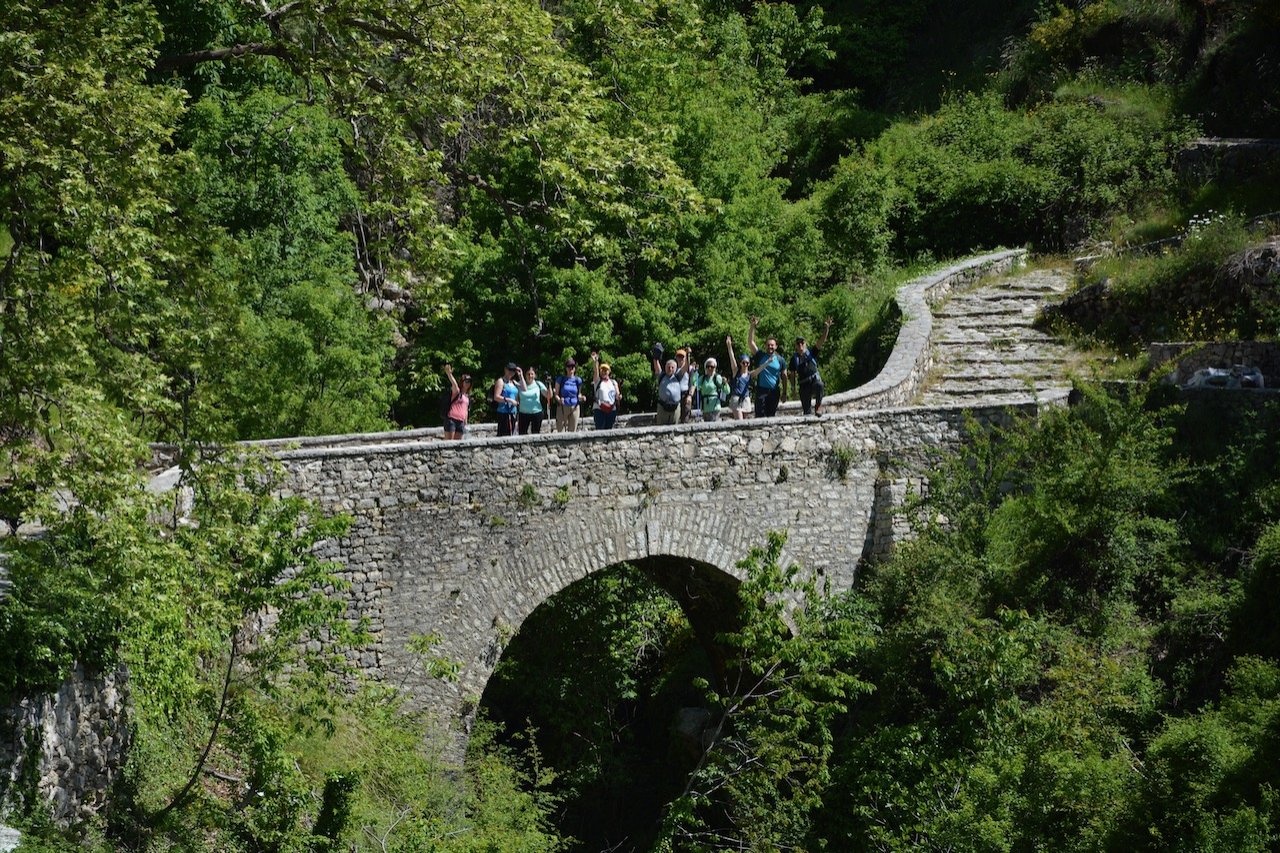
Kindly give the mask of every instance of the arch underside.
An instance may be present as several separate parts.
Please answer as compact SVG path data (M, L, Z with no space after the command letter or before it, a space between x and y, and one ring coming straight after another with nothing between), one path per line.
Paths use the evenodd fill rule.
M457 682L447 683L423 677L399 678L408 689L447 720L462 720L465 729L504 650L533 611L561 591L591 575L625 563L640 569L682 607L700 645L706 650L716 676L722 677L724 656L717 649L716 636L737 626L737 589L745 572L738 565L755 546L764 546L768 532L711 518L699 524L687 511L669 512L650 506L642 522L627 529L607 523L597 514L588 526L575 527L570 513L553 526L526 534L518 551L493 570L471 572L466 588L444 600L417 600L414 617L419 633L433 632L441 636L440 655L462 664ZM392 661L391 670L422 672L394 660L406 652L385 647L383 657Z

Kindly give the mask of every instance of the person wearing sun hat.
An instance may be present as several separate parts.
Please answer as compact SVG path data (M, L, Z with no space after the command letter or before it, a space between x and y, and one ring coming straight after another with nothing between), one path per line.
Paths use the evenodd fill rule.
M750 391L751 378L750 367L750 356L744 352L735 361L732 336L728 334L725 339L728 350L730 365L737 364L737 370L731 383L728 407L733 414L734 419L739 420L749 417L752 407Z
M595 430L605 430L612 429L617 417L620 400L620 383L612 377L611 366L607 363L600 363L598 352L592 352L594 398L593 411Z
M577 361L571 357L565 363L565 375L558 377L554 384L554 398L557 404L556 429L560 432L577 432L580 415L581 392L584 380L577 374Z

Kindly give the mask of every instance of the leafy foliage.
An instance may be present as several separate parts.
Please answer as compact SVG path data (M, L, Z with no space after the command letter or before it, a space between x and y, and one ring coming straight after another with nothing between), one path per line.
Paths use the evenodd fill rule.
M1005 109L998 94L966 95L947 102L934 116L914 124L897 124L860 152L843 159L828 182L814 192L826 200L824 228L830 236L849 235L845 250L860 267L884 261L889 249L906 256L925 251L961 254L989 244L993 230L1006 242L1058 247L1077 241L1112 213L1172 184L1168 164L1171 145L1179 138L1162 114L1131 110L1122 100L1113 103L1064 97L1027 112Z
M683 794L670 805L659 849L700 850L776 850L798 846L806 838L830 777L834 748L833 725L854 698L872 688L855 674L857 658L872 645L872 630L853 600L830 600L822 596L813 577L801 581L798 567L781 568L780 557L785 537L771 533L767 547L754 549L742 563L748 577L739 588L742 628L720 638L732 654L733 677L724 692L708 691L708 699L714 710L713 741L692 774ZM804 605L791 606L798 598Z
M884 849L953 846L1005 849L1046 843L1071 850L1178 845L1220 849L1263 849L1276 832L1271 789L1275 782L1257 722L1268 713L1271 663L1248 656L1263 648L1230 633L1241 608L1238 571L1222 560L1223 536L1206 539L1217 517L1213 468L1235 452L1222 444L1188 443L1196 432L1186 413L1139 394L1124 402L1089 390L1080 406L992 436L976 435L962 458L939 478L920 507L926 533L876 569L865 586L882 632L858 671L877 691L855 703L836 751L834 778L815 837L842 846ZM1229 526L1215 532L1249 548L1258 528ZM1186 525L1181 506L1205 507L1206 524ZM1268 534L1257 541L1256 572L1269 566ZM1274 477L1261 470L1246 489L1270 490ZM1193 709L1212 695L1221 706Z

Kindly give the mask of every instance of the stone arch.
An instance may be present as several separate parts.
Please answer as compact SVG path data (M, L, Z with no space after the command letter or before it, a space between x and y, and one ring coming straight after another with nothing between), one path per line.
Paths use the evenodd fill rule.
M517 629L534 609L548 598L589 575L620 563L656 566L679 564L702 566L740 581L745 575L738 565L753 548L765 545L768 532L762 527L746 524L736 517L722 512L697 512L698 503L685 504L641 498L636 508L611 509L558 514L553 523L530 533L523 541L526 547L514 556L494 584L495 613L509 629ZM783 561L791 560L784 548Z
M619 561L592 571L543 599L531 610L491 661L485 661L485 683L478 689L477 700L482 700L489 685L489 681L506 651L511 645L522 642L539 642L536 636L525 637L521 629L531 617L555 598L592 577L629 564L677 603L688 619L695 639L706 655L714 676L723 685L725 673L724 657L715 641L719 633L738 627L737 592L741 579L706 563L677 555L659 554L637 560ZM464 716L472 709L466 708Z
M554 523L520 534L521 548L497 571L476 571L473 603L482 611L472 624L488 626L483 637L473 636L456 651L464 669L452 691L453 718L469 720L507 643L539 606L556 594L588 576L625 562L647 570L659 585L681 602L705 648L717 632L730 626L728 613L736 614L734 591L745 575L738 565L754 546L763 546L768 533L762 528L736 522L722 513L698 513L683 505L658 500L642 500L633 508L592 511L590 507L557 513ZM715 601L730 596L725 608L704 597L699 605L690 595L682 602L679 581L691 572L703 590L717 589Z

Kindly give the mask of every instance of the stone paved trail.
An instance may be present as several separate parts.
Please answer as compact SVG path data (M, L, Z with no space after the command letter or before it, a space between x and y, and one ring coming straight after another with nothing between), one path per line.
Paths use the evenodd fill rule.
M1023 399L1033 390L1039 393L1069 387L1068 368L1078 357L1069 346L1031 326L1041 305L1065 295L1072 281L1070 271L1059 269L1040 269L982 282L978 287L954 295L946 302L934 308L934 366L917 403L928 405L998 403Z

